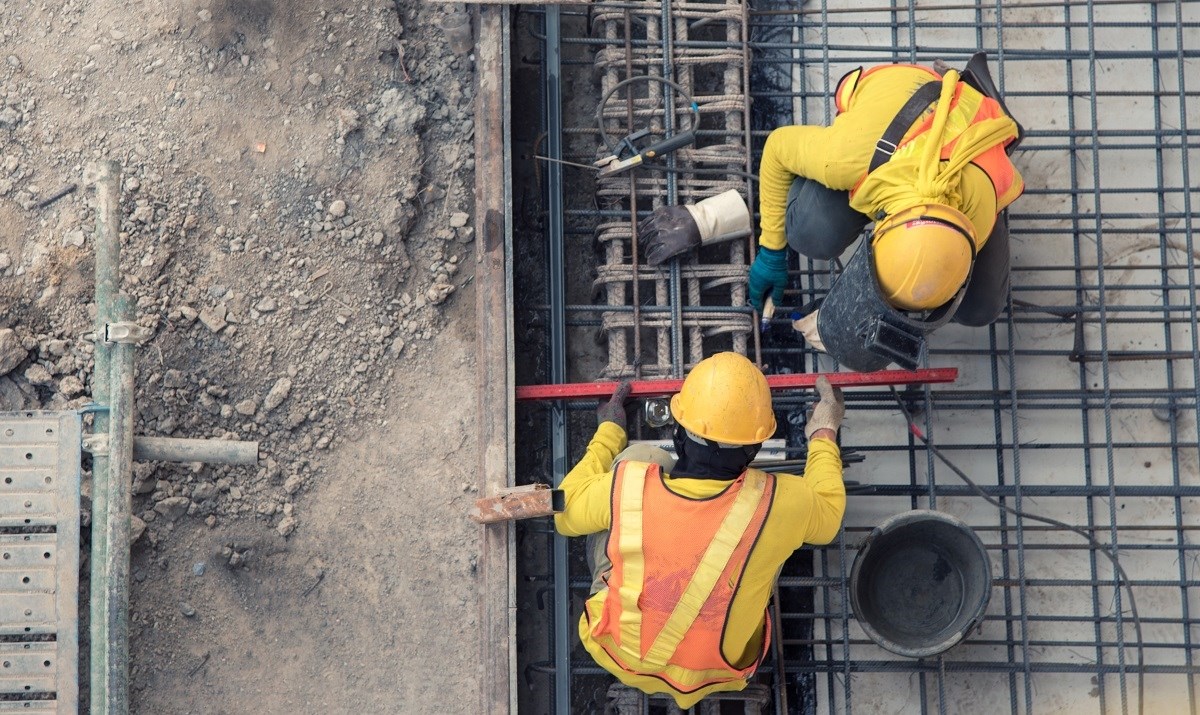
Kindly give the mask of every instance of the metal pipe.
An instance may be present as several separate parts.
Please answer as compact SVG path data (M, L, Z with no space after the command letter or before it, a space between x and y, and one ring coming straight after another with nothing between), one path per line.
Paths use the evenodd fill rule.
M91 712L96 715L109 712L108 650L109 637L107 612L108 600L108 574L106 570L109 549L106 519L110 478L109 458L102 454L93 456L93 486L91 558L90 631L90 678ZM106 161L92 166L89 170L95 181L96 199L95 256L95 293L96 315L94 335L103 336L106 323L115 322L114 301L119 287L120 169L116 162ZM92 398L95 403L107 407L111 404L110 373L112 345L97 340L95 346ZM109 430L110 413L104 409L94 413L94 434L107 435Z
M133 441L133 458L138 461L199 462L211 464L244 465L256 465L259 458L259 442L212 439L192 439L140 436L134 436Z
M110 389L109 452L106 508L99 521L106 535L107 549L103 554L93 554L93 562L100 570L100 579L92 582L93 599L103 599L99 608L106 637L98 646L103 652L101 671L93 664L93 676L103 680L103 692L92 694L92 712L120 715L129 712L129 626L131 491L133 451L135 346L130 343L119 343L112 346L110 369ZM120 295L115 300L114 311L121 321L133 320L133 311L128 296ZM98 624L92 623L93 632Z

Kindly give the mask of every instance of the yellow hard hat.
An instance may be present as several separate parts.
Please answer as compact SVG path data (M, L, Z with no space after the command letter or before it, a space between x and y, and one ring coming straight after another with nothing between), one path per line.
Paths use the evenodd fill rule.
M873 248L877 278L886 300L896 308L907 310L927 310L937 308L952 299L969 276L974 254L973 247L977 244L972 223L963 213L947 206L936 204L926 204L899 211L881 220L874 229Z
M720 443L739 445L759 444L772 436L777 428L772 406L770 389L762 372L744 356L730 352L722 352L700 361L688 374L679 393L671 398L671 413L677 423L697 436Z

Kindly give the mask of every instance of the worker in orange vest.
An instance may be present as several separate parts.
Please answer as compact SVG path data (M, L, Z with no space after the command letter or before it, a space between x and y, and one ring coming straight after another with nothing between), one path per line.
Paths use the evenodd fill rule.
M834 260L861 235L865 236L819 307L795 324L810 344L856 370L877 370L892 362L911 368L918 364L926 335L950 320L972 327L993 323L1007 303L1010 263L1007 207L1024 191L1023 179L1009 158L1023 131L1007 111L980 52L961 73L955 70L903 64L858 68L841 78L834 97L838 113L831 126L788 126L775 129L766 141L760 166L760 245L749 273L749 302L761 312L767 297L780 306L789 280L787 247L813 259ZM703 242L711 227L747 227L750 215L741 197L722 194L691 206L661 207L643 223L641 232L648 261L655 264Z
M768 383L757 367L740 354L720 353L696 364L671 402L677 460L661 449L644 445L627 446L624 400L629 390L627 383L597 410L599 425L583 457L561 483L566 508L554 517L558 532L567 536L588 536L587 552L594 582L578 628L582 642L595 661L622 682L648 693L667 693L685 710L712 692L743 690L766 653L773 633L766 607L783 562L805 543L826 544L838 535L846 503L839 449L835 440L845 411L841 393L822 377L817 384L820 397L807 421L808 457L804 475L772 474L748 467L764 441L777 431Z

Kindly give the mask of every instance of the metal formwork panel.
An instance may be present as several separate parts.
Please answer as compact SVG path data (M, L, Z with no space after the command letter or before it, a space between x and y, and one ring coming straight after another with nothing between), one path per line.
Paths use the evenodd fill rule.
M22 412L0 414L0 639L0 712L43 713L74 713L78 706L78 603L81 425L79 413Z

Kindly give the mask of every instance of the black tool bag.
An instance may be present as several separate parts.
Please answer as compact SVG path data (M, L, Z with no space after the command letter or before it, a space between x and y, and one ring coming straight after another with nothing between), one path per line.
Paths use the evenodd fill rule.
M854 254L820 306L817 323L818 331L828 354L846 366L858 371L880 370L893 362L905 369L914 369L919 366L925 349L925 336L948 322L954 316L965 294L969 278L951 300L934 310L921 314L898 311L883 298L875 269L871 241L871 230L867 229Z

